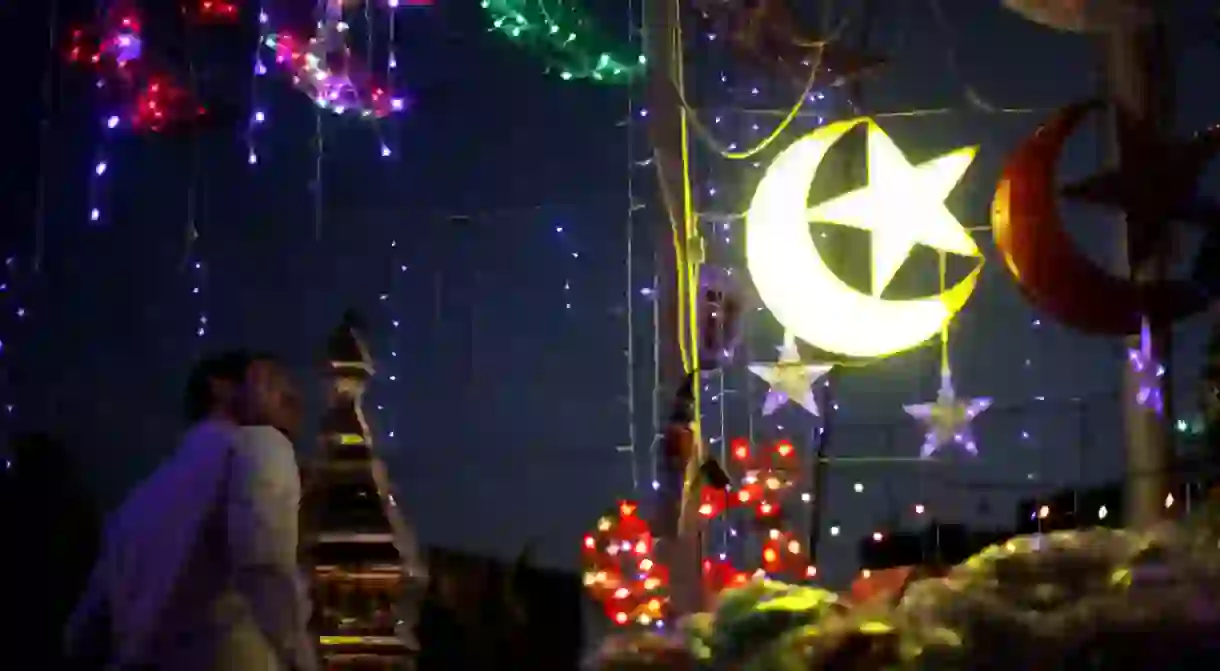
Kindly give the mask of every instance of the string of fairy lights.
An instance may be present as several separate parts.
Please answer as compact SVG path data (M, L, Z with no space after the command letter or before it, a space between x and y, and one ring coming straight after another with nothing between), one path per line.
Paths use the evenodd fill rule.
M384 355L378 363L380 387L379 400L375 407L382 416L381 428L388 445L393 449L397 436L399 413L392 411L386 412L387 400L398 398L403 394L401 349L402 326L401 311L405 309L403 297L403 284L410 269L396 238L392 239L388 245L391 262L391 270L387 289L378 295L378 305L386 334Z
M624 176L626 184L626 203L624 219L625 268L624 315L626 343L623 352L626 371L624 404L626 408L627 443L618 447L618 452L625 452L628 458L632 493L638 499L644 494L642 490L638 449L639 435L636 387L636 314L635 241L637 213L643 209L643 204L637 201L635 186L635 175L637 168L636 148L637 136L635 108L636 104L635 88L630 86L626 90L626 97L624 117L624 144L626 148L626 162ZM626 43L633 46L639 35L642 18L641 7L637 0L628 0L626 4ZM657 481L654 471L652 480ZM655 456L652 462L655 471ZM658 429L653 427L654 436Z
M255 5L257 14L256 19L257 40L252 51L252 64L250 82L251 111L244 132L244 141L247 151L247 163L252 166L257 165L260 159L258 147L259 130L267 120L267 114L263 103L264 87L261 83L268 72L262 47L268 36L270 18L264 8L263 0L258 0Z
M792 440L804 464L812 463L823 424L817 418L795 418L782 413L764 417L760 410L755 382L739 364L741 359L754 360L754 346L763 339L775 341L775 337L745 310L737 326L743 341L734 360L726 360L702 377L703 433L709 454L725 465L734 463L733 445L742 445L734 418L741 403L747 404L745 442L756 450L775 440ZM704 279L721 286L704 288L718 294L741 291L748 282L742 272L741 243L733 220L716 216L715 211L739 211L749 197L746 190L732 187L756 181L747 175L760 169L761 161L725 161L716 150L697 153L692 173L700 176L693 186L701 233L708 244ZM746 112L793 95L781 87L770 87L763 77L738 76L735 60L727 51L727 40L712 29L697 33L694 48L700 57L693 62L703 65L687 78L708 89L704 97L718 102L718 108L707 127L728 152L756 146L774 131ZM757 564L751 545L766 546L766 539L752 539L741 528L754 516L739 510L720 513L709 521L712 557L740 566ZM786 511L787 525L808 526L807 510L789 506ZM800 118L794 128L807 131L824 122L821 112ZM820 112L826 96L824 91L809 91L807 100ZM800 500L809 502L809 492L802 492ZM720 344L723 337L733 337L726 333L715 339Z
M16 254L7 254L0 266L0 377L0 434L5 438L4 445L11 438L18 409L18 396L19 390L16 376L18 360L15 350L17 343L25 341L29 330L28 315L20 296L21 285L24 279L21 272L22 266ZM6 470L11 464L10 455L4 455Z

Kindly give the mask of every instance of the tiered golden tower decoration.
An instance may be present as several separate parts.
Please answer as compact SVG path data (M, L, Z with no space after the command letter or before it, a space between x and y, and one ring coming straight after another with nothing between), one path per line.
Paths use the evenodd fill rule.
M363 338L360 318L350 311L329 338L325 354L326 406L320 432L320 456L305 475L303 536L304 562L312 571L311 589L314 607L311 628L317 633L324 670L356 670L413 670L419 646L415 631L428 577L412 528L407 524L393 494L384 463L377 456L361 404L364 391L376 369Z

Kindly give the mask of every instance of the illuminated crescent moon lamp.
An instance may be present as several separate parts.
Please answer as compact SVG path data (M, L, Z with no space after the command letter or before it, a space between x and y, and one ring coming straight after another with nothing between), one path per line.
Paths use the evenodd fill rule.
M829 353L860 358L881 358L915 348L939 332L968 301L980 276L982 257L977 245L943 203L972 161L976 148L964 148L918 165L911 165L884 131L870 118L831 123L801 138L779 154L767 170L754 195L746 217L746 253L748 270L762 300L784 328L805 342ZM941 294L919 299L885 300L880 295L917 243L945 252L979 259L980 263L967 277ZM810 209L807 202L815 173L832 146L858 124L868 124L868 185ZM868 230L872 235L872 296L855 289L836 276L819 254L808 228L812 220Z

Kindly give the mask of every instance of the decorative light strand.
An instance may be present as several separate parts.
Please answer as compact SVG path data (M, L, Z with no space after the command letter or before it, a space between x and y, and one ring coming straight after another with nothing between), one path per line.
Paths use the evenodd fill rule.
M402 281L409 268L402 258L396 239L389 242L392 270L388 291L378 296L389 328L388 359L389 372L383 378L386 382L384 390L380 395L380 399L387 399L376 406L383 416L385 435L390 444L394 444L397 430L397 413L393 411L385 412L387 400L399 397L400 379L402 374L399 357L401 326L399 311L402 305Z
M397 52L397 30L398 10L400 6L400 0L387 0L388 11L386 12L387 34L388 41L384 76L386 86L393 90L397 89L397 71L398 67ZM394 152L393 147L397 146L397 133L394 124L389 124L389 129L382 129L379 124L378 138L380 155L384 158L390 158ZM373 52L373 35L372 20L369 8L371 4L366 1L366 20L369 25L369 31L368 54L371 59ZM387 140L387 133L391 138Z
M325 155L324 121L322 111L330 103L324 94L317 93L315 99L315 124L313 140L315 155L314 175L311 186L313 198L314 232L315 240L321 240L322 236L324 214L323 209L324 203L323 167ZM333 0L317 0L317 16L328 17ZM277 49L276 62L282 63L282 49ZM300 69L293 75L294 83L300 83ZM319 71L314 73L324 81L328 76L326 73ZM294 63L298 52L294 49L290 49L292 56ZM319 32L322 30L323 20L319 17L318 22ZM314 64L318 64L315 57Z
M628 443L619 449L628 453L633 495L638 498L642 496L637 449L638 443L637 410L636 406L635 287L634 244L636 211L644 207L636 201L634 173L636 169L635 149L636 129L634 121L635 92L633 87L627 87L624 139L627 157L625 171L627 203L625 215L625 293L624 298L626 341L624 352L626 373L626 396ZM632 43L637 32L638 10L636 0L627 0L626 19L628 44Z
M316 34L307 40L285 32L272 32L264 37L262 44L274 52L276 64L289 73L295 86L308 95L317 107L338 115L350 115L375 121L407 109L406 100L375 81L367 66L353 54L349 44L350 28L344 17L344 6L341 0L317 0Z
M371 60L374 56L375 38L376 31L373 20L373 3L366 0L364 4L365 48L366 57ZM384 129L380 118L374 118L373 127L381 158L389 158L393 153L386 142ZM386 78L386 84L389 85L390 80L388 76L390 72L389 64L394 61L392 46L387 55ZM393 11L388 9L387 14L391 17L390 22L391 31L393 27Z
M115 6L106 0L96 0L95 15L97 36L96 45L90 32L80 28L73 32L68 58L70 62L93 65L93 70L96 104L102 110L100 134L94 145L94 159L88 186L88 219L91 224L100 225L104 218L103 208L104 194L108 190L109 154L114 135L123 124L118 88L123 85L134 86L134 65L142 58L143 42L140 18L134 9L123 5Z
M595 26L596 21L586 13L577 0L569 0L563 3L548 3L543 0L482 0L480 4L491 19L491 31L500 33L512 41L539 52L542 59L555 69L563 80L589 80L600 83L627 84L644 71L646 60L643 54L623 55L617 45L611 45Z
M650 304L650 312L652 331L652 370L651 401L651 421L652 437L650 441L649 453L651 476L651 487L654 492L660 491L659 471L661 456L660 448L662 439L661 400L662 387L661 378L661 370L660 301L656 299L659 280L655 270L659 262L655 249L652 256L652 265L654 269L651 286L640 290Z
M553 230L558 237L562 251L572 260L580 260L580 254L563 224L556 224ZM564 272L564 278L562 286L562 298L565 310L569 311L573 310L573 287L571 271L575 264L570 261L563 264Z
M252 166L258 165L260 158L257 143L257 134L260 127L267 122L267 116L261 100L262 88L260 84L262 78L266 76L268 69L263 57L262 47L268 37L270 18L264 9L263 0L258 0L256 5L258 41L253 52L253 61L250 85L251 95L251 110L250 117L247 123L244 137L247 150L247 163Z
M201 171L202 149L198 129L192 127L190 145L190 172L186 198L185 247L184 256L193 307L195 311L194 330L197 339L202 339L208 332L208 317L206 311L206 293L208 268L203 257L200 242L202 231L199 219L199 192L202 175ZM188 59L191 94L196 97L198 90L198 84L193 61ZM235 6L222 3L207 5L226 16L229 12L236 12Z
M15 256L10 255L5 258L0 268L0 330L0 373L3 377L0 381L0 412L0 434L5 438L10 438L13 430L13 421L18 409L17 388L15 382L14 368L16 361L13 350L15 343L23 339L25 323L27 319L27 311L19 300L18 285L23 278L19 277L20 264ZM12 464L6 455L5 470Z

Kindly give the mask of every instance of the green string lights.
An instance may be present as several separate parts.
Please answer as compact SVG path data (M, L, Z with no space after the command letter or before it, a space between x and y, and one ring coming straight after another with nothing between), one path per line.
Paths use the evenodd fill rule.
M634 56L624 55L625 45L616 45L596 28L596 22L579 5L579 0L481 0L481 5L492 19L491 31L501 33L512 41L535 50L549 63L549 70L557 71L563 80L583 79L612 84L626 84L644 71L646 60L643 54Z

